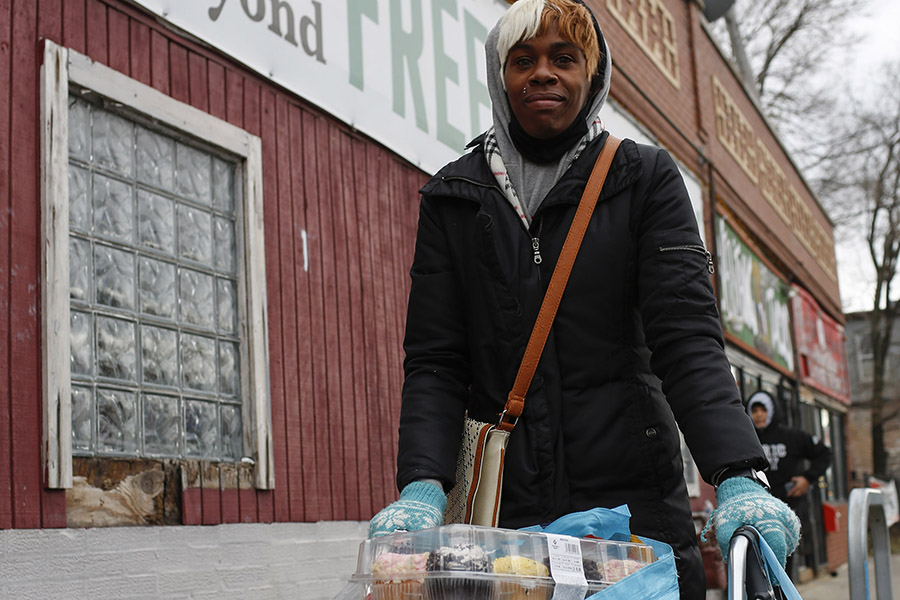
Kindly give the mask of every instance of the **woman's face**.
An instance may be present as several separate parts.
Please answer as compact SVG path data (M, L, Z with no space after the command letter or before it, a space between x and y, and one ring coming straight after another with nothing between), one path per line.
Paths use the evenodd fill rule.
M589 97L590 83L586 73L586 60L582 50L559 36L557 25L554 21L543 34L515 45L510 50L505 68L504 79L511 109L524 130L530 135L539 139L548 139L565 131L572 123Z

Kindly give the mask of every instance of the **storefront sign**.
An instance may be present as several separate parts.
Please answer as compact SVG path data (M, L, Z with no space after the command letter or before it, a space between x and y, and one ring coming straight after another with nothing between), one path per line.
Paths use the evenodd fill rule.
M792 289L792 303L795 338L799 360L799 372L803 382L846 404L850 403L848 378L843 326L823 312L812 296L806 290L795 285Z
M675 20L662 0L606 0L606 6L610 13L675 88L680 90L680 81Z
M833 281L837 281L836 261L832 236L817 222L808 205L788 180L784 172L763 142L756 134L746 118L718 79L713 75L712 84L717 138L735 160L752 182L758 186L761 194Z
M206 42L384 144L430 174L462 153L467 142L491 124L490 101L485 79L484 44L487 34L509 5L502 0L134 0L167 21Z
M718 218L716 232L718 271L720 275L721 291L720 306L725 330L790 372L794 369L787 287L743 242L723 218Z

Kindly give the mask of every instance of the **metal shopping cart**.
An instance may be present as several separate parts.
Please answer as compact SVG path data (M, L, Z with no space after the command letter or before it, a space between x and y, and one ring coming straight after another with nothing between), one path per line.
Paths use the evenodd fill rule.
M800 595L779 563L756 529L748 526L737 528L732 538L729 549L728 572L728 600L801 600Z

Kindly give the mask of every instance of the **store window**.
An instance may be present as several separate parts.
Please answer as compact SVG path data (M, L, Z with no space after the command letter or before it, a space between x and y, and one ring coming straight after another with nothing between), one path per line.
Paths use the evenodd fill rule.
M47 41L42 71L43 261L45 436L49 487L71 486L71 455L247 461L256 464L256 487L272 488L265 294L260 138L177 101L81 55Z
M841 500L848 498L847 481L847 470L844 443L844 431L842 414L822 408L820 416L823 442L832 449L832 463L825 475L827 485L825 489L826 500L830 501Z

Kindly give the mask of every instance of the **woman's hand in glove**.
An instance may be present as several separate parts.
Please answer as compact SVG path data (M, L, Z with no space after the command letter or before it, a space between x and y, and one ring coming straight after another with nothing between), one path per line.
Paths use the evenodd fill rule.
M369 538L391 534L397 531L413 531L441 525L443 521L443 515L446 505L447 499L440 485L430 480L422 480L410 483L402 491L399 499L383 509L372 518L369 525Z
M774 497L760 484L746 477L732 477L722 482L718 487L716 493L718 506L710 516L709 520L701 533L701 539L706 542L706 534L711 526L715 528L715 535L723 556L727 560L731 537L737 528L744 525L749 525L755 527L774 552L782 567L785 567L786 557L796 549L800 538L800 522L794 512L782 501Z

